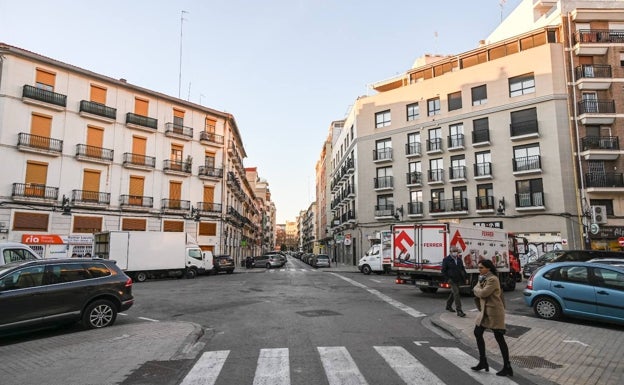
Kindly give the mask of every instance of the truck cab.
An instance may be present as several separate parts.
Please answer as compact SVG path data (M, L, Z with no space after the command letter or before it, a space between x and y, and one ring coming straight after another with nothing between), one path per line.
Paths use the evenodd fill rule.
M202 251L199 247L193 246L191 247L187 247L186 258L186 267L187 265L186 276L188 278L193 278L200 274L204 274L211 271L213 267L213 257L212 252L208 251Z
M369 248L366 252L364 256L359 260L358 265L358 269L366 275L370 275L372 271L379 272L383 272L381 253L381 244L375 244Z

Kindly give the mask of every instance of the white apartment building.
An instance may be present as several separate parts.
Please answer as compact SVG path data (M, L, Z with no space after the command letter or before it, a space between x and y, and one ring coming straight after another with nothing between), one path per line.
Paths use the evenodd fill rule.
M243 164L245 153L239 130L232 115L140 87L15 47L0 42L0 163L4 164L0 186L0 239L28 243L44 256L59 256L90 253L93 232L119 230L185 232L195 238L202 248L218 254L231 254L237 261L258 251L260 243L260 218L254 194L246 180Z

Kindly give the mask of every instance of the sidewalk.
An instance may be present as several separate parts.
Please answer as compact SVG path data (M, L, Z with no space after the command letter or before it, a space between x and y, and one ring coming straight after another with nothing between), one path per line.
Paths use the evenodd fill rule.
M522 369L529 375L536 375L560 385L618 385L624 383L624 334L621 327L604 325L595 326L581 325L564 321L558 322L523 316L508 315L506 316L507 328L506 340L509 347L513 370ZM476 350L476 345L473 333L477 311L473 309L466 312L466 318L458 317L455 313L445 312L431 316L431 322L451 334ZM502 361L499 349L492 333L487 332L486 337L486 347L491 365L496 370L500 369Z

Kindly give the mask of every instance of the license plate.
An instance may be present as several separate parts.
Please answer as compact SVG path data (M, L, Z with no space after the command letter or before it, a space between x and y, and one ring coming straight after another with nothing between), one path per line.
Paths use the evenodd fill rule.
M429 286L429 282L428 281L424 281L419 280L415 281L415 284L421 286Z

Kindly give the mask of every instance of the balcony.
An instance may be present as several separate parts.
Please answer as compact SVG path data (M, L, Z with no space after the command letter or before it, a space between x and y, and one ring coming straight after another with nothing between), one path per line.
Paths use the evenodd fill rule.
M187 176L191 174L192 170L192 162L186 162L174 160L163 160L163 172L166 174L178 175L183 176Z
M209 145L221 148L224 144L224 136L209 132L204 131L200 131L200 143L204 144L205 145Z
M429 201L429 213L431 216L454 215L459 215L468 214L468 198L454 198L456 199L439 200L433 201Z
M154 132L157 130L157 126L158 122L157 119L152 118L132 113L126 113L126 126L128 127L150 132Z
M374 180L374 189L377 191L393 189L393 177L391 176L386 176L382 177L375 177Z
M619 138L616 136L587 136L581 139L581 151L580 155L584 157L587 160L614 160L618 158L621 152L619 148Z
M479 196L475 198L476 204L476 212L480 214L489 214L494 213L495 208L495 200L493 196Z
M47 90L29 85L23 85L22 101L25 103L50 108L54 110L61 111L65 109L67 102L67 96Z
M579 114L578 119L585 125L609 125L614 123L616 115L614 100L584 100L577 103L578 113Z
M198 177L201 179L215 180L219 180L223 178L223 170L222 168L218 168L205 166L199 166Z
M80 101L79 114L84 117L92 118L97 120L106 122L111 123L116 120L116 109L102 104L85 100Z
M489 129L479 129L481 130L476 130L472 132L472 139L473 147L476 147L487 146L491 144L490 141Z
M601 193L609 193L616 192L621 193L624 186L624 178L622 173L585 173L585 183L588 192Z
M122 210L133 211L150 211L153 206L153 197L142 196L132 195L120 195L120 207Z
M465 139L463 134L454 134L456 135L451 135L447 137L448 149L448 151L454 151L465 150Z
M92 208L96 209L99 208L106 208L110 203L110 193L94 191L78 190L72 190L72 196L71 200L73 206L79 207Z
M493 179L492 171L492 167L491 162L484 162L482 163L478 163L474 164L474 179L477 180Z
M173 199L169 199L163 198L165 199L161 199L161 213L180 214L186 214L190 209L190 201L186 200Z
M76 147L76 159L95 163L106 164L111 164L113 161L113 157L114 151L111 149L106 149L104 148L91 146L83 144L78 144Z
M545 210L544 197L544 193L540 191L539 192L521 193L515 194L515 198L516 210L518 211L541 210Z
M31 183L13 183L12 192L12 199L15 201L30 203L39 203L49 205L53 205L58 200L59 188L57 187L52 187L41 184Z
M422 186L422 173L420 172L410 172L406 173L406 181L407 187L415 187Z
M426 151L428 155L437 154L439 154L443 152L442 145L442 139L440 138L432 138L434 139L429 139L426 141L427 151Z
M169 122L165 124L165 136L171 137L183 140L193 140L193 128Z
M128 153L124 153L123 156L123 164L122 162L123 167L127 168L145 170L153 170L155 167L155 157L148 156L140 154Z
M394 204L388 204L386 205L376 205L374 209L374 215L375 219L394 219Z
M405 145L405 149L406 155L408 158L415 157L420 157L421 155L421 143L419 142L414 142L412 143L408 143Z
M392 148L383 148L385 149L377 150L373 150L373 161L377 163L386 162L392 161Z
M200 213L212 214L213 215L218 214L216 215L221 214L222 210L222 204L220 203L206 202L197 202L197 209L198 209Z
M521 175L538 173L542 173L541 166L541 156L537 155L533 155L535 156L521 157L512 159L513 167L513 175Z
M444 183L444 170L442 169L434 169L428 171L428 183L429 185L442 184Z
M612 81L612 69L610 65L582 65L575 68L575 75L576 85L579 90L607 90L610 88Z
M452 167L449 167L449 171L450 177L449 182L454 183L466 182L466 166L456 166Z
M407 207L407 213L408 217L421 217L424 215L423 202L419 202L417 201L415 202L408 202Z
M605 55L608 51L609 47L617 46L620 47L624 42L624 30L615 30L593 29L585 30L581 29L581 30L576 31L574 38L574 47L573 47L575 55L588 56L592 56Z
M57 157L62 154L63 146L63 141L58 139L34 135L26 133L19 133L17 147L20 151L37 153Z
M517 122L510 124L510 136L511 141L526 140L524 139L539 138L538 121L536 120L529 120L531 121Z

